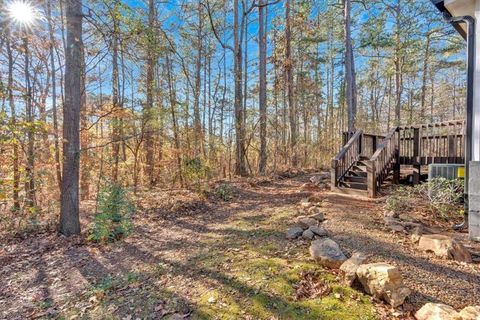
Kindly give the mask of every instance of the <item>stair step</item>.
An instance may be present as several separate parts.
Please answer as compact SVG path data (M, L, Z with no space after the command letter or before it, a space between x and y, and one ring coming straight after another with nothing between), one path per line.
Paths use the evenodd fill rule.
M356 162L357 167L358 166L362 166L363 168L363 165L366 169L366 165L367 166L365 162L367 160L360 160Z
M343 187L345 187L353 189L364 190L368 190L367 184L366 183L350 182L341 181L340 184Z
M352 166L352 168L354 171L367 172L367 167L364 165L358 165L356 164Z
M367 177L365 176L359 176L347 175L342 179L346 182L353 182L362 183L366 183Z
M361 161L365 161L370 160L370 158L365 156L360 156L359 160Z
M362 190L347 188L339 186L335 188L334 187L334 191L342 194L351 195L357 196L366 197L368 196L368 192L366 190Z
M349 176L363 177L367 177L367 172L359 171L357 171L349 170L348 173Z

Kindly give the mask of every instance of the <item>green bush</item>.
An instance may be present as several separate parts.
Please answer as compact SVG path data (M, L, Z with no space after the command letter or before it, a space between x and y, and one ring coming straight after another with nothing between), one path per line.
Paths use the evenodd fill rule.
M135 211L135 207L128 197L126 190L120 186L115 184L112 184L105 187L98 195L98 211L95 216L94 221L90 230L89 240L96 242L100 242L104 243L113 242L131 234L132 224L131 219Z
M209 169L202 161L200 158L188 158L183 160L184 175L188 181L193 183L198 193L202 193L202 181L208 177Z
M388 211L391 211L397 214L398 214L409 211L412 207L408 193L403 189L405 188L401 188L397 190L386 200L386 207Z
M224 201L229 201L233 199L234 191L235 193L235 188L231 185L227 183L221 183L215 188L214 193L215 196L223 200Z

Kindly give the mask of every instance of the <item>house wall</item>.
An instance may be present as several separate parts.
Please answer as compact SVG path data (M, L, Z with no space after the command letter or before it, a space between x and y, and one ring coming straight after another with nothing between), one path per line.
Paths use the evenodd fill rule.
M480 241L480 0L445 0L443 3L453 17L464 16L471 16L475 18L476 22L476 48L474 84L473 128L472 137L472 158L469 167L469 181L464 182L468 184L468 205L469 227L469 233L472 240ZM467 29L466 25L462 24L462 28L466 31Z

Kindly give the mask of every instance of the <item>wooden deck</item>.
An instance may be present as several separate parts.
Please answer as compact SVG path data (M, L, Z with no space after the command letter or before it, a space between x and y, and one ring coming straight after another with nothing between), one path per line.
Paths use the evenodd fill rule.
M394 183L398 183L401 165L410 165L414 167L414 183L419 182L420 169L422 165L437 163L463 164L465 149L465 120L457 120L445 122L413 126L396 127L385 135L365 134L362 129L351 133L344 133L344 146L332 161L332 190L337 192L375 197L386 178L392 174Z

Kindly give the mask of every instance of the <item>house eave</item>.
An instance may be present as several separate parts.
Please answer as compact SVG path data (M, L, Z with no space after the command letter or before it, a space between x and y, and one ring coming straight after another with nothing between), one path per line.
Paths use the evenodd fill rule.
M448 17L452 17L453 15L448 9L445 5L445 1L443 0L431 0L431 1L437 8L440 12ZM458 23L454 23L452 24L456 31L465 39L466 39L467 35L466 31L462 26L462 25Z

